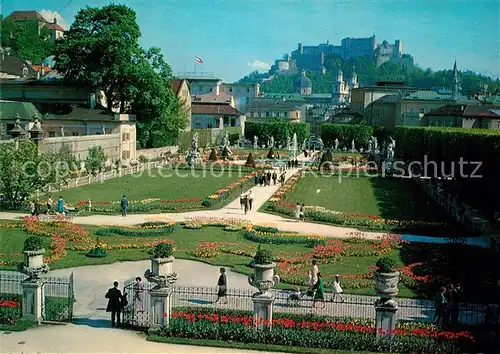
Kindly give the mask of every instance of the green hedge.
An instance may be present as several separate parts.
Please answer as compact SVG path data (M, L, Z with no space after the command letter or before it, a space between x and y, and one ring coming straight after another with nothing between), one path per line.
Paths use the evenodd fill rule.
M128 228L115 226L98 229L95 234L99 236L114 236L119 235L119 236L142 237L148 237L161 236L172 233L175 229L175 225L168 226L156 228Z
M286 244L297 244L304 245L307 247L314 247L318 245L325 245L326 241L322 239L316 239L306 236L299 236L301 235L293 236L280 236L282 235L273 236L271 231L271 235L261 235L251 231L245 230L243 234L244 238L250 241L255 242L261 244L273 244L277 245Z
M269 139L273 136L275 140L276 144L286 145L287 139L287 135L291 140L295 132L297 135L297 141L300 149L302 143L309 135L309 126L305 123L294 123L283 121L272 121L268 122L245 122L245 138L253 142L253 137L256 136L259 138L259 145L263 143L266 144Z
M338 139L341 147L351 148L351 142L354 138L357 150L361 147L366 149L369 140L373 133L373 127L368 125L348 124L342 124L324 123L320 125L320 136L326 146L334 147L335 143L335 139Z

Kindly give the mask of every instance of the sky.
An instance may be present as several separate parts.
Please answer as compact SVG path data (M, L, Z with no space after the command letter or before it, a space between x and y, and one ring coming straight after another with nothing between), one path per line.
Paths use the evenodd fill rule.
M315 45L327 42L338 45L344 37L369 37L375 32L378 44L385 40L392 44L396 38L402 40L404 53L412 54L418 66L434 69L451 69L456 56L459 70L469 69L495 78L500 76L500 3L496 0L253 0L115 0L114 3L124 4L136 10L138 23L142 32L141 45L145 47L158 46L175 73L188 72L209 72L227 82L235 81L254 70L266 71L275 59L296 49L299 42L305 45ZM51 21L55 15L60 23L70 25L79 9L86 6L100 7L112 1L86 0L3 0L2 11L5 16L16 10L38 10ZM204 64L196 64L195 56L202 58Z

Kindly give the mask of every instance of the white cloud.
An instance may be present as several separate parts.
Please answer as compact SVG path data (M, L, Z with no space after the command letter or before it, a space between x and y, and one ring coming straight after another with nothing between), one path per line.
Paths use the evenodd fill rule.
M66 30L69 26L68 25L64 19L57 11L53 11L45 9L43 9L38 12L49 22L53 22L55 17L57 21L57 22L62 28Z
M253 70L264 71L268 71L270 68L270 64L267 63L262 61L256 60L252 61L254 62L248 63L248 67L249 67Z

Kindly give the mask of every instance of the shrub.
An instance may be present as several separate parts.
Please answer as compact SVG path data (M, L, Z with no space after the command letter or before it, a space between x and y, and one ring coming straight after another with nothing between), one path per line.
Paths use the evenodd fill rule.
M68 312L69 310L70 303L72 300L66 297L46 297L45 304L45 319L48 321L54 321L61 322L67 320L69 316Z
M274 158L274 149L271 147L267 155L267 158L270 159Z
M217 257L220 253L220 251L216 242L201 242L196 245L195 253L194 251L194 253L196 257L203 258L212 258Z
M172 233L175 229L175 225L164 224L166 225L163 227L153 227L155 228L147 227L132 228L120 227L108 227L100 229L96 231L96 235L101 236L110 236L117 235L121 236L138 237L144 237L161 236Z
M86 253L87 258L88 257L95 258L103 258L107 256L107 250L104 248L97 246L96 246Z
M42 239L36 236L29 236L24 242L23 252L24 251L36 251L41 250L45 247L44 246Z
M172 244L161 242L156 245L153 250L153 254L154 258L167 258L173 255L173 248Z
M218 160L215 148L212 148L211 151L209 158L209 160L214 162Z
M257 226L253 226L253 228L254 230L259 232L274 233L278 233L279 230L278 229L274 227L263 226L255 225Z
M390 273L394 271L397 266L397 265L394 259L388 256L384 256L377 260L376 265L378 269L379 272L384 273Z
M338 139L342 145L350 144L353 138L358 146L366 146L370 137L373 133L373 127L368 125L346 124L340 124L324 123L320 125L321 138L327 146L333 146L335 139Z
M256 165L253 157L252 153L249 153L249 154L246 161L245 165L249 167L254 167L254 169Z
M326 241L322 239L306 236L290 234L273 236L274 235L268 235L256 233L251 230L244 230L243 237L247 240L261 244L273 244L277 245L288 244L297 244L304 245L307 247L314 247L318 245L324 245Z
M149 162L149 158L145 157L147 156L141 155L138 158L138 162L141 163L147 163Z
M255 264L264 265L268 265L273 263L273 256L272 252L268 249L261 249L259 244L259 246L256 253L254 257L254 260Z

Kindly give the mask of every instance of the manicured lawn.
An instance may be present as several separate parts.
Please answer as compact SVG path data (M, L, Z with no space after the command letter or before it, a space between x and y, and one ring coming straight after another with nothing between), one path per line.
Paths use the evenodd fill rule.
M122 177L108 180L102 183L96 183L55 193L53 197L55 200L61 194L67 203L76 203L89 198L93 201L119 201L124 194L130 200L142 200L150 198L159 198L163 200L175 200L193 198L204 198L229 185L247 174L243 172L238 176L238 172L220 172L215 170L213 174L208 170L202 171L196 170L192 173L188 170L179 170L177 174L175 170L167 169L153 169L136 176L132 175Z
M424 196L413 181L407 179L354 177L324 176L308 175L299 181L295 190L285 197L285 201L291 203L299 202L309 206L321 206L334 211L375 215L385 219L408 220L447 220L448 218L440 207Z
M410 244L392 240L372 242L354 239L338 240L327 241L325 248L312 248L312 245L300 244L271 244L263 241L263 247L271 250L278 265L277 270L283 280L281 287L290 288L295 284L304 285L312 258L317 259L329 289L335 274L340 274L343 288L347 293L374 295L374 284L371 278L371 270L380 256L388 254L394 258L399 266L409 267L399 285L401 297L432 297L439 286L445 282L456 281L460 282L464 289L476 289L467 293L467 297L476 297L480 294L494 294L493 289L500 274L499 259L492 250L475 248L462 245ZM200 229L187 229L177 223L172 233L161 233L157 236L99 236L101 242L115 249L109 249L107 258L88 258L85 251L95 245L98 227L92 226L84 227L71 224L50 229L44 224L40 223L31 228L32 232L43 232L46 236L41 236L48 251L47 256L54 257L57 252L49 247L52 241L60 242L62 234L68 239L63 249L66 253L49 264L52 269L101 264L107 264L124 261L146 260L150 257L148 253L154 242L165 241L174 241L176 250L175 257L200 261L214 265L231 267L234 271L246 274L254 272L249 264L260 243L245 237L244 231L226 231L221 227L205 226ZM13 270L22 259L20 252L24 241L28 235L22 224L14 228L0 228L2 246L0 258L0 268ZM201 258L195 253L198 245L206 242L215 244L218 250L218 255L212 258ZM477 283L475 279L476 274L481 274L483 282ZM266 233L267 237L276 238L285 237ZM467 254L468 262L463 263L463 254ZM51 229L52 236L46 231Z

